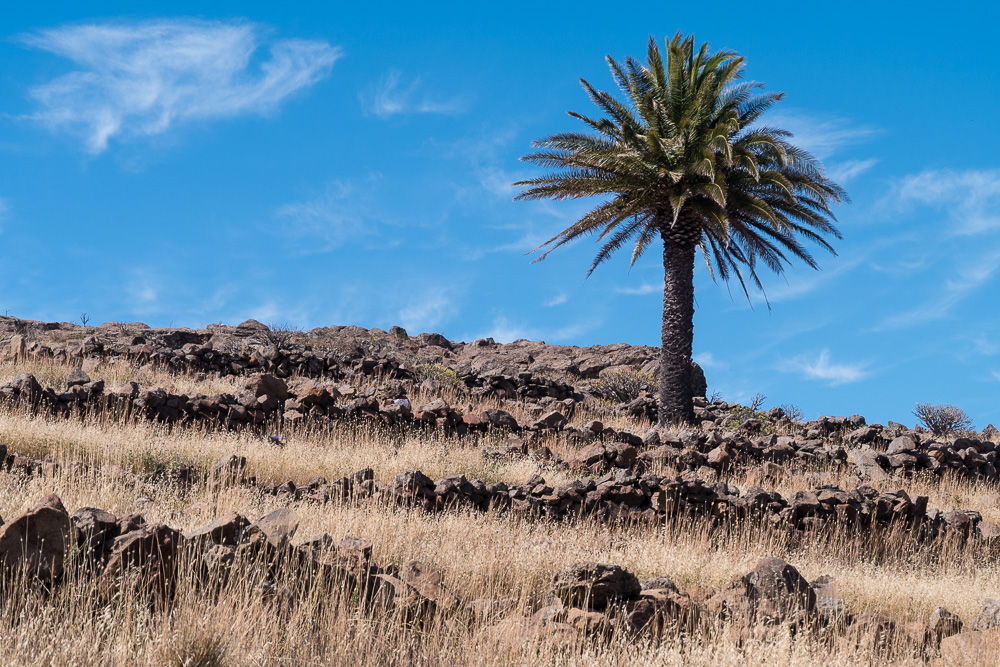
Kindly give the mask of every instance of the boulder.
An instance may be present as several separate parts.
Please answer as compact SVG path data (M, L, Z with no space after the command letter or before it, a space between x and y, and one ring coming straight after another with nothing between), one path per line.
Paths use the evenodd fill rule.
M709 599L707 605L710 611L723 618L748 623L758 621L770 624L779 624L786 621L796 624L803 622L816 610L816 592L793 566L778 558L768 557L760 560L751 572L734 580L727 586Z
M450 409L449 404L444 399L440 397L426 404L419 408L419 411L433 414L438 417L446 417Z
M120 531L117 517L110 513L96 508L85 507L78 509L70 516L70 520L77 533L77 544L91 557L96 557L102 552L105 543L117 537Z
M252 524L243 531L243 540L247 541L263 539L266 543L275 549L282 549L288 546L292 537L299 526L299 518L295 512L287 508L279 508L265 515Z
M250 525L248 520L237 513L233 512L219 518L193 531L186 536L188 540L199 542L209 542L222 545L235 547L238 543L243 530Z
M7 571L22 570L43 581L52 581L62 575L66 551L72 543L72 524L68 515L58 502L59 508L45 503L3 525L0 529L0 567Z
M809 584L793 566L778 558L767 557L760 560L754 569L744 578L752 590L752 594L757 606L757 616L765 621L780 622L801 612L809 615L815 610L816 596Z
M92 381L88 374L81 368L77 368L70 373L67 380L67 387L81 386L89 383Z
M981 610L974 624L973 629L978 631L982 631L998 627L1000 627L1000 601L992 599L984 599Z
M990 630L980 631L969 631L956 634L943 638L940 645L940 658L933 663L942 667L953 665L975 665L985 667L994 667L1000 663L1000 629L995 628Z
M503 410L495 409L488 409L483 412L482 416L491 428L518 431L520 427L515 418L509 413Z
M938 643L945 638L960 632L963 627L963 623L959 617L942 607L938 607L931 613L928 623L928 630Z
M542 429L559 430L568 422L567 418L558 411L553 410L546 413L533 423L536 429Z
M854 450L849 454L857 469L862 481L881 482L889 480L890 476L883 468L880 459L879 454L869 447L860 449Z
M554 594L569 606L577 606L586 605L593 609L603 610L612 602L637 597L641 591L641 586L635 575L619 566L592 562L580 562L572 565L556 574L554 582Z
M281 402L285 401L289 396L288 387L284 380L268 374L262 374L253 377L249 380L246 386L246 390L250 392L256 397L269 397Z
M886 455L890 456L907 453L908 454L917 451L918 447L916 440L912 435L901 435L892 440L887 449Z
M98 578L97 587L102 598L109 599L118 593L126 575L133 570L138 570L138 581L145 590L161 595L172 593L176 581L177 567L184 545L184 537L177 531L163 524L148 525L115 538L107 564Z
M457 597L450 592L442 585L443 575L438 571L416 560L411 560L400 567L399 578L406 584L414 589L424 598L432 602L436 608L448 611L458 608L459 602Z
M218 461L214 467L212 476L215 481L223 485L234 484L239 484L243 481L248 459L244 457L231 454L224 457Z

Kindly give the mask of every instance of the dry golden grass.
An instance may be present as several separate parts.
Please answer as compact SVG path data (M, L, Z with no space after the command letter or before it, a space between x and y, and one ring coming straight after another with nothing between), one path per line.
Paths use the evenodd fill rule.
M136 596L101 606L93 600L91 580L71 577L51 595L25 585L0 592L0 660L3 664L296 665L308 664L395 665L866 665L908 659L907 653L879 656L779 630L741 642L726 633L669 639L658 644L618 636L608 644L586 643L560 652L546 646L500 647L485 643L480 634L488 620L439 616L429 628L409 628L393 618L371 618L353 607L349 595L302 594L289 614L264 601L252 577L212 596L185 577L171 609L152 609ZM761 556L780 556L795 565L807 579L829 574L840 584L850 610L882 612L902 622L923 619L936 607L945 606L971 624L984 597L1000 597L1000 573L993 558L973 548L917 548L906 535L874 536L845 532L793 549L779 536L751 523L712 530L705 521L663 526L609 524L601 521L542 522L505 514L455 511L438 514L374 503L292 504L301 519L297 539L325 532L337 539L347 535L368 536L374 543L373 561L380 564L418 559L442 571L447 586L466 601L481 598L511 600L515 610L532 611L544 602L554 572L576 561L591 560L620 564L641 577L668 576L683 588L698 585L715 588L750 570ZM136 474L176 460L206 467L230 452L247 456L251 473L266 481L304 481L319 474L331 479L371 466L384 481L403 470L417 468L434 478L457 472L484 479L521 483L537 472L553 483L564 483L572 477L529 460L484 462L478 451L487 441L339 426L324 431L288 430L284 449L266 445L250 434L210 432L94 418L53 420L0 410L0 440L13 451L43 455L64 463L79 461L102 464L85 473L65 465L52 476L27 477L0 472L0 515L10 520L48 493L57 493L70 511L85 506L99 507L120 515L140 511L148 520L188 531L233 510L253 520L286 501L238 488L220 492L199 483L186 488ZM931 507L977 509L988 519L1000 519L996 486L955 480L918 479L896 481L885 486L931 497ZM156 373L152 381L173 391L216 391L192 380ZM776 487L784 494L810 486L816 479L794 474ZM59 366L35 365L35 376L58 380ZM757 481L752 471L741 471L730 480L742 488ZM833 481L853 486L845 473L827 471ZM554 449L566 446L554 439L547 443Z

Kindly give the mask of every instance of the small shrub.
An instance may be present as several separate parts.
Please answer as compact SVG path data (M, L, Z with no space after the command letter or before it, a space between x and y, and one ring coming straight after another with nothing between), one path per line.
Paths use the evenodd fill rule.
M414 372L417 379L421 382L428 380L447 385L460 386L464 386L464 382L455 370L441 364L427 363L416 365Z
M921 425L929 430L935 435L947 435L967 431L973 428L973 419L959 407L948 404L933 405L926 403L918 403L913 413Z
M599 378L592 386L594 392L601 397L617 403L624 403L632 401L639 397L642 392L654 392L658 387L658 379L654 374L631 368L620 368L602 372Z
M786 418L796 422L801 421L804 416L803 410L796 405L788 403L779 406Z
M134 335L127 323L123 322L111 322L111 327L114 332L121 336L129 336Z
M261 344L275 347L277 349L281 349L288 344L293 336L300 333L300 329L284 324L270 324L258 334Z

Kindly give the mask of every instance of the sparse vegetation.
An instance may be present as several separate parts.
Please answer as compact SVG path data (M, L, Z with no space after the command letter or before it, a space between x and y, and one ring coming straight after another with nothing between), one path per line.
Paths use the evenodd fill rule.
M802 420L804 416L802 409L797 405L789 403L786 403L779 406L785 417L793 421L797 422Z
M292 342L293 337L301 333L299 328L290 326L286 323L282 324L273 323L260 330L258 336L260 344L267 346L272 346L278 349L282 349Z
M643 393L654 393L658 385L657 377L653 374L632 368L618 368L605 371L601 373L599 379L592 384L593 391L599 396L607 400L617 403L631 402L637 398Z
M414 372L417 379L421 382L429 380L443 385L455 387L464 386L461 378L455 370L441 364L429 363L415 365Z
M948 404L940 404L936 405L925 403L918 403L913 413L917 418L920 425L929 430L935 435L951 435L960 434L973 428L973 421L969 415L959 407Z

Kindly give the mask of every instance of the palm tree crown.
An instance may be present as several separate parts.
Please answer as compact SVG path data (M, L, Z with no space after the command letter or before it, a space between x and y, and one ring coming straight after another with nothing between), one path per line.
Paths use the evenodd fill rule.
M515 184L525 188L517 199L602 197L602 201L582 218L535 250L547 248L537 261L556 248L583 235L596 234L601 245L587 275L624 245L632 244L632 265L658 237L663 242L665 274L663 356L679 357L666 364L661 357L660 418L691 418L690 395L666 397L671 385L680 388L690 365L691 320L693 316L693 263L688 287L688 262L699 248L713 278L737 279L749 298L748 283L762 290L757 263L779 274L794 257L815 268L817 263L800 241L806 239L834 252L824 236L840 237L830 205L848 199L843 189L827 177L816 158L790 143L791 133L760 124L759 118L784 95L762 92L760 83L739 80L746 61L732 50L709 54L707 43L695 51L693 38L677 34L666 44L666 63L652 37L649 42L646 65L628 57L620 64L608 55L607 61L624 100L580 82L603 116L596 118L569 112L592 129L591 133L558 133L532 143L539 150L521 159L553 169L553 173ZM666 371L677 377L663 378Z

